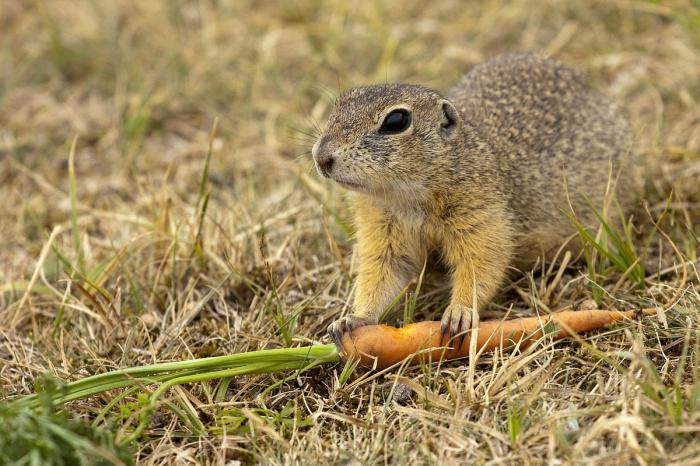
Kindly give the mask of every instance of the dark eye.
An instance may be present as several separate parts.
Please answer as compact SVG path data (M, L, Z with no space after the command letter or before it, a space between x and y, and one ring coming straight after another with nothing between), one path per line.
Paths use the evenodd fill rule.
M398 109L387 114L378 131L381 134L396 134L405 131L410 126L411 120L411 115L409 111L404 109Z

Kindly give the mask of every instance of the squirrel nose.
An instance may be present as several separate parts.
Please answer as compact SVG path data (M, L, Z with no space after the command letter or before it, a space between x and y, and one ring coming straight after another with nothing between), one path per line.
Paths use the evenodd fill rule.
M332 152L327 149L325 137L323 137L317 141L312 150L312 154L321 175L328 177L332 171L334 163L334 158Z
M328 154L323 154L321 157L317 157L316 161L319 169L324 176L329 176L332 170L334 162L333 156Z

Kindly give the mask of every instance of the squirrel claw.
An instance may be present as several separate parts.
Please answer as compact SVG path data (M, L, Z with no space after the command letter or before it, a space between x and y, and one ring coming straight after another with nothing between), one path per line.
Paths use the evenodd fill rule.
M441 341L450 344L455 340L455 336L458 336L459 341L455 348L461 347L471 326L472 311L469 307L463 306L458 306L450 305L444 312L441 321ZM449 338L446 337L449 330Z
M350 338L352 338L352 331L362 326L376 324L375 320L365 318L352 315L349 315L341 318L333 322L328 326L327 331L330 337L331 337L338 348L343 348L342 342L344 333L347 333Z

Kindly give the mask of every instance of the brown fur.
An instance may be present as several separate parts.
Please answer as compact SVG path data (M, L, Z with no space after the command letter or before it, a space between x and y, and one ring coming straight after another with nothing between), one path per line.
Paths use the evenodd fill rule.
M600 209L606 196L610 174L619 175L617 197L625 210L634 202L636 191L634 164L627 161L626 170L619 170L630 156L631 140L628 124L611 102L584 84L573 70L531 54L506 54L474 67L445 97L436 91L419 86L396 84L352 88L340 96L313 151L316 162L333 158L332 169L321 173L356 192L355 199L359 264L354 303L354 315L332 324L329 330L337 336L348 327L374 322L421 267L429 250L437 248L452 272L452 300L442 321L453 333L468 326L473 301L480 307L488 303L504 280L509 264L526 264L542 255L550 257L576 230L561 211L574 212L583 223L593 224L595 219L586 199ZM412 125L405 133L389 135L376 133L385 115L397 106L411 111Z

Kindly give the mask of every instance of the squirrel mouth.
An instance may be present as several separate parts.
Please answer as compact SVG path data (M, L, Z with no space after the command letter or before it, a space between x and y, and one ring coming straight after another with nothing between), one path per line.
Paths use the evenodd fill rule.
M342 179L335 179L333 180L346 187L351 189L356 188L354 189L359 189L363 187L361 184L344 180Z

